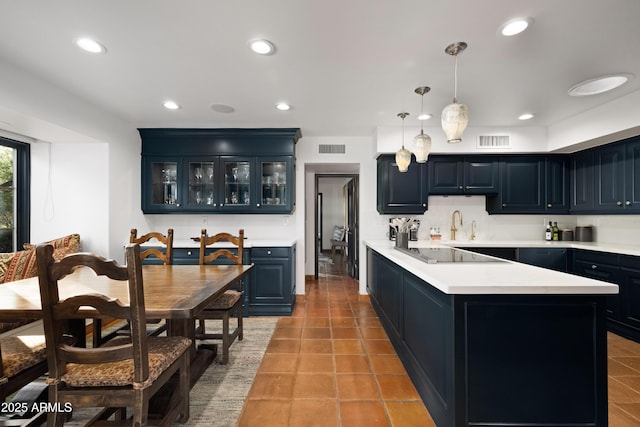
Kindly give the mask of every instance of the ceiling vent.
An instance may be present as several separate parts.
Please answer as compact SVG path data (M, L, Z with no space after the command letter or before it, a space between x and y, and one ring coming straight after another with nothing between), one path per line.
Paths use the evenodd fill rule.
M477 143L477 148L483 149L490 148L511 148L509 135L479 135Z
M345 154L346 150L346 146L343 144L319 144L318 149L318 153L321 154Z

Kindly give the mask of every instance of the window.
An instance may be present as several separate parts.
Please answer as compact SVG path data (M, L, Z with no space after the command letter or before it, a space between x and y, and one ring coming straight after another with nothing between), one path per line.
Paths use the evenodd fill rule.
M29 241L30 223L30 185L29 181L30 171L30 148L28 144L0 137L0 252L12 252L21 248L23 244Z

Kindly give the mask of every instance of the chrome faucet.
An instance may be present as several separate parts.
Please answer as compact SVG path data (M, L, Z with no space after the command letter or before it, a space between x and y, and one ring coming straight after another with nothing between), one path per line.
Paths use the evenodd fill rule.
M459 210L455 210L452 214L451 234L451 240L455 240L456 236L456 231L458 231L456 227L455 226L455 218L456 212L459 216L460 224L461 227L463 224L462 214Z
M476 225L476 221L472 219L471 230L470 240L475 240L476 236L475 233Z

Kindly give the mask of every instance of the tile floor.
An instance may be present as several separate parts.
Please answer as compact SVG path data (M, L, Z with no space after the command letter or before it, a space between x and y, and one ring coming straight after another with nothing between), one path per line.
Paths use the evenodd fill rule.
M280 319L257 374L238 423L240 427L329 426L351 427L368 426L435 426L431 418L405 371L370 304L358 296L358 283L346 275L338 256L336 264L322 263L318 280L306 281L306 302L298 303L292 316ZM609 371L609 427L640 427L640 344L609 333L608 339Z

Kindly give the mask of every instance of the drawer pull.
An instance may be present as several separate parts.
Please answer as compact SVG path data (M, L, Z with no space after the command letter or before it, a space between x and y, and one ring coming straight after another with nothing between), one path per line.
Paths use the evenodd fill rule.
M631 204L631 202L630 201L626 201L625 205L626 203L626 206L630 206Z
M598 266L594 264L595 265L593 265L590 267L594 270L598 268Z
M187 255L190 256L192 255L192 252L191 251L187 251Z
M271 255L271 251L269 249L267 252L267 255Z
M618 206L622 206L623 205L621 201L617 201L616 204Z
M548 204L547 205L548 208L552 208L552 204L550 203Z

